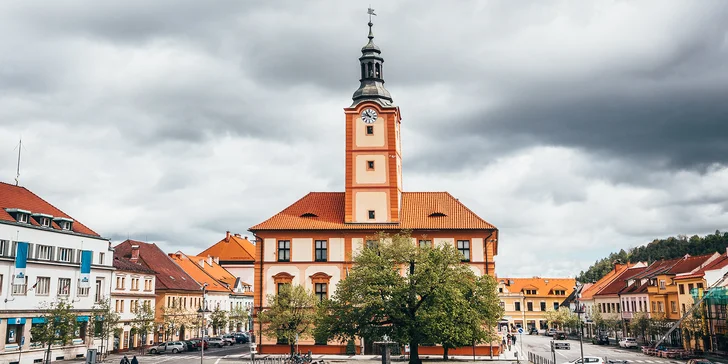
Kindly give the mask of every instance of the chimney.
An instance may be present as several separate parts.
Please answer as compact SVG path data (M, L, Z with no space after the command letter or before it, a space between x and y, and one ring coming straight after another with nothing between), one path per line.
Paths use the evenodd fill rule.
M209 265L212 266L213 262L213 258L212 257L208 255L207 260Z
M136 263L138 262L139 256L139 245L132 245L131 248L131 256L130 261Z
M225 243L226 242L228 242L230 238L230 231L226 231Z
M235 233L234 236L239 238L240 237L242 236L238 233Z
M214 262L218 264L219 264L219 257L213 257Z

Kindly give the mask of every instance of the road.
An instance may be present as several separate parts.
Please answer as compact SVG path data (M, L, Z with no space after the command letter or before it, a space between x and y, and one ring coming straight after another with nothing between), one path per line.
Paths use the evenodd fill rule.
M629 364L684 364L686 361L674 359L660 358L645 355L638 349L625 349L612 345L608 346L591 344L590 340L586 339L583 345L584 352L584 356L596 356L604 358L608 360L625 361ZM531 352L546 358L551 358L550 342L552 338L541 335L519 335L517 342L518 349L521 350L521 344L522 344L522 352L526 355ZM556 350L556 363L563 363L580 358L580 353L579 340L561 340L558 342L566 342L570 343L570 350ZM523 342L518 343L519 338Z
M249 344L235 344L237 345L228 346L221 348L209 348L204 351L204 359L203 364L218 364L233 360L240 361L241 358L245 359L249 359ZM200 351L193 351L191 352L184 352L176 354L147 354L143 356L136 354L140 364L158 364L162 363L171 364L187 364L200 363L200 359L201 355ZM110 364L118 364L124 354L131 360L134 353L111 354L104 362Z

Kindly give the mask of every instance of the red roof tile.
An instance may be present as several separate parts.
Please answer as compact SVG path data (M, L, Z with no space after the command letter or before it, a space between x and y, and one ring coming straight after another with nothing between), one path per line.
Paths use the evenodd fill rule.
M717 253L708 254L699 256L687 256L683 258L666 273L672 274L687 273L691 272L705 263Z
M720 269L728 265L728 254L724 253L714 260L709 263L704 267L691 274L679 274L673 279L678 280L694 278L699 278L703 277L706 271Z
M620 293L620 291L626 288L626 281L639 274L643 272L648 267L640 267L638 268L632 268L625 270L619 275L610 283L600 290L595 296L616 295Z
M210 256L217 257L223 261L255 261L255 246L245 238L234 235L229 235L217 243L197 255L202 256Z
M594 295L598 293L605 287L610 284L622 273L634 264L629 263L627 264L619 264L613 269L600 279L589 287L582 290L581 295L583 300L587 300L592 299Z
M115 255L129 259L131 256L132 245L139 245L139 260L142 265L156 272L156 288L170 290L201 291L201 286L188 274L158 247L154 244L131 240L126 240L115 247Z
M40 213L50 215L54 217L61 217L73 220L72 227L72 231L76 233L98 237L101 237L97 233L74 219L43 199L24 187L9 184L0 182L0 221L17 222L6 210L15 208L29 211L33 213ZM51 224L53 229L62 231L60 227L55 222ZM31 225L39 226L36 222L31 219Z
M440 229L489 230L496 230L494 226L479 217L459 201L447 192L402 192L402 200L401 221L397 223L365 224L344 222L345 196L344 192L311 192L282 211L265 221L250 228L249 231L272 230L359 230L363 229L390 230L436 230ZM429 216L436 212L442 213L446 216Z
M156 274L155 271L142 265L143 264L132 262L126 258L122 257L118 255L117 250L114 253L114 260L113 265L117 270L122 271L141 273L152 274Z

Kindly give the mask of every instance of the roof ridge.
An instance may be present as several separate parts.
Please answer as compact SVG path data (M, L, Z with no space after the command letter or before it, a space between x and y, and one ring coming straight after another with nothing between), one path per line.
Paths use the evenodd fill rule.
M452 198L466 210L472 214L473 214L475 218L479 219L482 222L491 226L495 229L497 230L497 229L494 225L483 219L464 204L457 198L456 198L451 194L450 193L445 191L444 193L448 195L448 196Z
M230 291L232 291L229 287L225 287L225 285L216 278L214 277L208 272L203 268L201 267L190 258L190 256L180 251L177 251L183 254L185 258L189 260L197 269L201 271L210 278L219 284L224 288ZM214 265L210 264L212 268ZM198 257L200 256L196 256L194 257ZM177 253L172 253L175 254Z

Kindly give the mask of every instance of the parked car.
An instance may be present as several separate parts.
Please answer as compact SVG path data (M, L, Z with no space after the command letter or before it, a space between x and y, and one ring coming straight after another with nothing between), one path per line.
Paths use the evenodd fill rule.
M228 345L221 339L223 338L215 337L211 337L207 339L208 343L208 345L212 347L216 347L220 348L226 345Z
M537 328L533 327L532 327L528 330L528 334L531 335L538 335L538 333L539 333Z
M567 338L566 332L558 331L553 334L553 339L556 340L566 340Z
M235 333L234 336L236 340L237 343L241 343L242 344L247 343L251 340L250 339L247 333L239 332L240 333Z
M609 342L609 337L605 334L598 334L592 339L592 343L598 345L609 345L610 341Z
M237 343L235 336L232 334L227 334L222 336L223 340L229 343L229 345L233 345Z
M185 351L186 347L185 343L178 341L170 342L161 343L158 345L151 348L149 352L153 354L170 352L173 353L177 353Z
M637 342L636 342L635 338L627 337L625 337L618 343L620 347L625 348L637 348L638 346Z
M545 330L545 336L549 336L553 337L557 330L555 328L551 328L547 330Z
M192 341L196 342L198 351L203 345L205 350L206 348L207 350L208 346L207 339L203 340L199 338L193 338Z
M584 356L584 363L582 363L582 359L580 358L567 362L567 363L572 364L607 364L603 358L601 357L588 356Z
M187 340L183 342L186 344L186 350L189 351L194 351L199 350L198 343L192 340Z
M689 364L713 364L712 362L704 358L697 358L695 359L691 359L686 363Z

